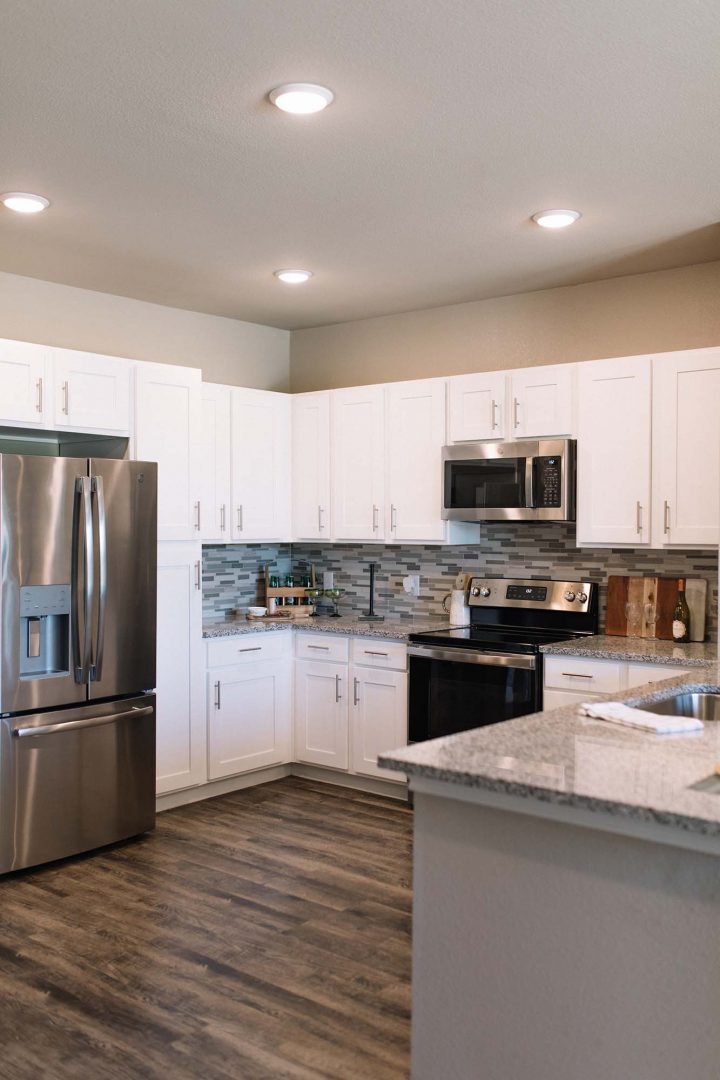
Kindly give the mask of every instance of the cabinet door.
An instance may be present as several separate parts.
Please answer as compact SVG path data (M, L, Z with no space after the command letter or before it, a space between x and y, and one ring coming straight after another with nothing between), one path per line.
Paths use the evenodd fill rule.
M201 508L200 502L200 453L201 374L199 370L161 364L139 363L136 372L136 424L135 457L139 460L157 461L158 465L158 540L188 540L200 538Z
M352 690L351 720L352 770L357 773L392 780L404 781L404 775L396 775L378 767L377 758L379 754L407 745L407 676L405 672L387 671L352 666L350 670Z
M201 479L201 534L204 542L224 542L230 540L231 493L231 387L212 384L202 383L201 413L200 471Z
M208 671L207 715L208 719L208 778L212 780L290 761L291 755L291 659L267 660Z
M315 393L311 394L294 395L292 401L292 438L293 536L298 539L330 539L330 393Z
M129 435L131 429L130 410L132 362L128 360L72 350L52 349L54 394L53 419L54 427L113 432L122 435Z
M290 499L290 438L291 408L289 395L270 392L232 388L232 475L233 505L232 538L238 541L289 539Z
M387 465L389 517L388 525L390 538L397 541L442 541L446 534L445 522L441 518L442 492L442 473L441 454L445 439L445 381L433 379L392 385L387 389Z
M162 543L158 549L157 665L157 794L183 789L206 781L204 677L204 658L202 633L201 544Z
M579 365L578 382L578 418L577 545L609 544L647 546L650 542L651 416L651 357L640 356L589 362Z
M43 426L46 415L47 385L46 369L49 350L44 346L0 338L0 424Z
M334 538L338 540L382 540L385 534L384 517L384 463L385 455L384 422L384 392L382 387L372 386L345 389L332 392L331 407L331 449L333 465L332 510Z
M689 676L692 671L673 665L644 664L630 661L627 668L627 688L631 689L649 683L653 683L675 677ZM695 669L699 676L699 671Z
M449 441L454 442L506 438L505 405L506 372L484 372L453 377L448 380L449 396Z
M716 546L720 539L720 427L717 420L720 403L720 347L654 356L653 362L653 465L655 472L654 535L655 545Z
M574 382L576 374L576 365L567 364L563 365L549 365L517 370L510 373L509 418L509 437L538 437L571 436L575 430L574 403Z
M580 704L603 700L607 695L590 692L581 692L552 689L543 689L543 711L547 711L558 708L572 706L579 708Z
M344 770L348 769L348 707L347 694L348 666L308 660L296 660L295 664L294 727L295 741L294 760Z

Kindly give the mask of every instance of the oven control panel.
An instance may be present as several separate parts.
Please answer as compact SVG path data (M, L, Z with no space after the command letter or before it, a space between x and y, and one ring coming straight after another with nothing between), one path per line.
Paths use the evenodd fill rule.
M471 577L468 588L468 602L471 607L517 608L536 609L571 612L587 612L592 604L596 587L593 583L545 580L491 578Z

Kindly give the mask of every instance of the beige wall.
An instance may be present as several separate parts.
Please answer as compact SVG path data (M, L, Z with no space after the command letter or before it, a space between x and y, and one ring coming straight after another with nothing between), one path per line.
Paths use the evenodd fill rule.
M291 385L294 392L484 370L491 370L714 345L720 344L720 261L696 266L371 319L293 332L291 340Z
M0 272L0 337L33 342L149 361L154 361L201 368L206 381L283 391L289 388L289 332L280 329L153 304L127 298Z

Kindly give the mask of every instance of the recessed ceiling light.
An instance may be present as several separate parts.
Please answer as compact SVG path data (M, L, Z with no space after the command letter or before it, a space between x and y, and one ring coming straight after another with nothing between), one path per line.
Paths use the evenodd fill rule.
M50 205L49 200L41 196L29 193L21 192L9 192L4 194L0 195L0 201L9 209L19 213L30 214L39 212L45 209Z
M311 271L299 269L280 269L274 271L274 276L285 283L290 284L299 284L308 281L313 275Z
M269 94L269 100L280 109L287 112L297 114L309 114L321 111L333 102L335 94L329 89L320 85L308 83L288 83L275 88Z
M532 220L541 227L552 229L560 229L569 226L575 222L581 217L581 213L575 210L559 209L552 209L539 212L532 215Z

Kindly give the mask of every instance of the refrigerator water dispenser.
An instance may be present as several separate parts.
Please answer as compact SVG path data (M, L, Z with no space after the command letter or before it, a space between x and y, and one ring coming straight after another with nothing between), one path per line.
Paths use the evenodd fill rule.
M67 674L69 670L69 628L71 605L71 591L69 585L42 585L38 586L21 586L20 591L20 646L19 673L21 678L36 678L57 674Z

